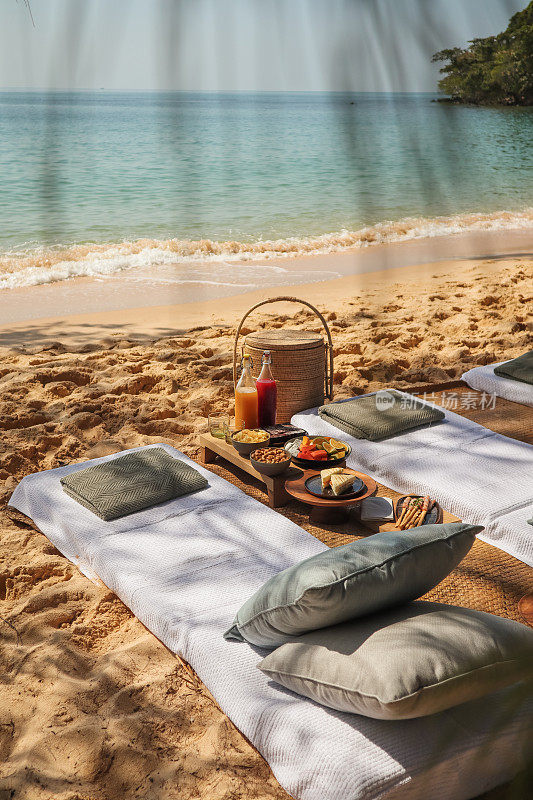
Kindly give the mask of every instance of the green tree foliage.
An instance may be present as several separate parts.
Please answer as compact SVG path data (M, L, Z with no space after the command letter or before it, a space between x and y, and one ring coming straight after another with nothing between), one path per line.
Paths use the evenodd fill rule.
M439 89L456 102L479 104L522 105L533 105L533 0L524 10L513 15L506 30L498 35L472 40L468 49L454 48L438 51L432 58L432 62L447 61L440 71L445 76L439 82Z

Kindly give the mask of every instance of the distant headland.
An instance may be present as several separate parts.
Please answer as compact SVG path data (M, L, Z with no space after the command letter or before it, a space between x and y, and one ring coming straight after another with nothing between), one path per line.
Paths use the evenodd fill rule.
M444 76L439 82L439 89L448 96L439 102L485 105L527 106L533 105L533 0L525 9L513 15L506 30L498 35L471 40L469 48L463 49L458 47L442 50L434 54L432 62L446 62L440 71Z

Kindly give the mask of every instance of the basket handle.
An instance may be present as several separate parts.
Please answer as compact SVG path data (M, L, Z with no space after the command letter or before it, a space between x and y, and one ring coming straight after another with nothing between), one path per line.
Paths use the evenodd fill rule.
M268 299L260 302L251 307L243 316L238 326L234 341L233 356L233 374L234 388L237 383L237 352L239 336L243 325L245 321L252 312L261 306L272 303L279 302L295 302L306 306L312 310L320 320L324 328L327 335L325 373L325 393L327 398L331 400L333 396L333 367L334 361L332 337L327 323L324 317L317 308L310 303L304 300L289 296L279 296L274 298Z

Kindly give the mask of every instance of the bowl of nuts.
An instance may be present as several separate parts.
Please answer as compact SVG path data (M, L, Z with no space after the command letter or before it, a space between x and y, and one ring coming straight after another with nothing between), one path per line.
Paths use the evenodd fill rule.
M291 463L291 456L282 447L263 447L254 451L250 457L250 461L255 469L260 473L264 475L273 476L280 474L287 470Z
M234 432L231 436L231 440L233 445L240 455L247 457L255 450L260 447L264 447L269 444L270 436L267 431L259 429L242 429Z

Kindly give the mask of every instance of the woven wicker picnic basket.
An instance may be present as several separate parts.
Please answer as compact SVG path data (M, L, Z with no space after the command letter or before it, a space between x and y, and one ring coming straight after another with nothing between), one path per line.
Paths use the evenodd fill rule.
M333 348L331 335L325 318L315 307L306 301L294 297L280 296L258 303L250 308L240 321L234 341L233 362L233 379L236 386L238 365L245 354L252 357L252 376L257 379L261 370L262 355L265 350L270 350L272 359L271 370L277 385L277 423L288 423L294 413L323 404L325 396L331 400L333 391ZM281 329L260 331L247 334L244 339L239 358L238 349L239 339L244 322L252 312L261 306L277 302L295 302L306 306L312 310L320 320L324 328L327 341L320 334L298 330Z

